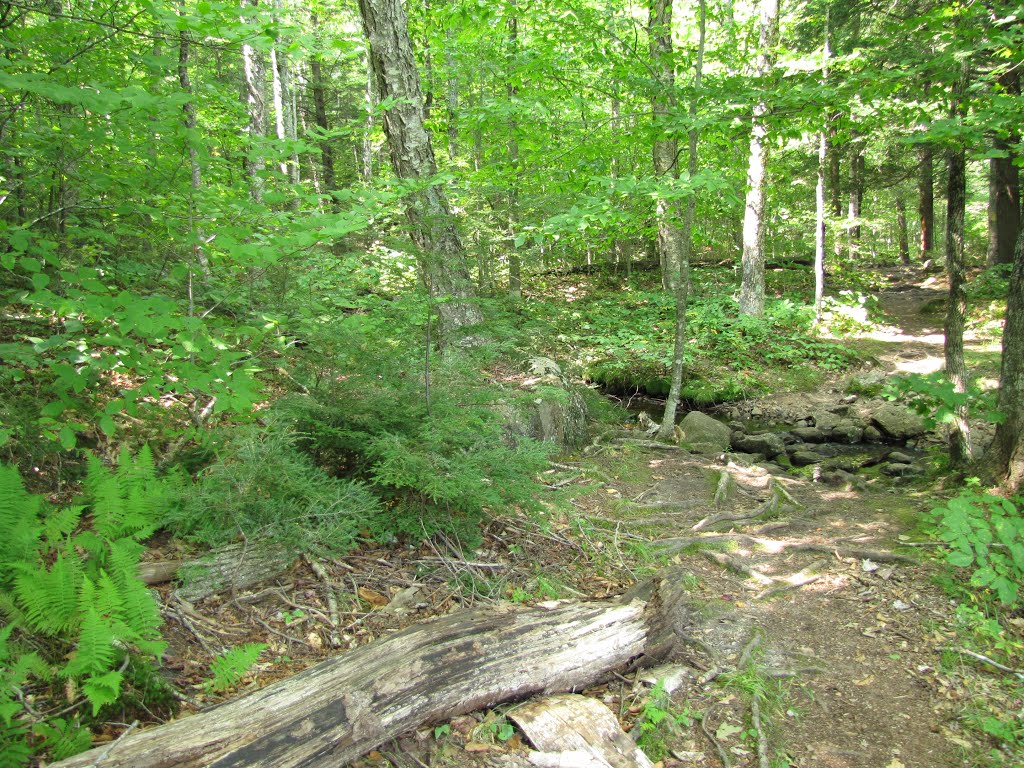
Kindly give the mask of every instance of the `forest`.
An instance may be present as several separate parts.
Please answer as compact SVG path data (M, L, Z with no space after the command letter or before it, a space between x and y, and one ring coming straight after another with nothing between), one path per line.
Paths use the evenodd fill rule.
M1024 5L998 0L645 0L309 0L0 0L0 767L55 765L657 766L916 768L1024 765L1024 231L1020 189Z

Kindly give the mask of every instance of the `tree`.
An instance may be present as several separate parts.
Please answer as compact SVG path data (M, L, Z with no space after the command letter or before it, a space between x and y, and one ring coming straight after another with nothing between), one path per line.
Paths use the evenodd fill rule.
M998 409L1004 420L997 425L993 442L986 460L990 470L1007 494L1014 495L1024 490L1024 228L1017 238L1007 300L1007 307L1003 333L1000 384L998 399Z
M670 388L659 433L659 438L668 439L674 431L676 414L682 390L687 334L687 317L689 282L689 269L692 246L692 238L696 209L696 194L692 186L698 167L698 157L697 102L702 84L706 29L706 0L699 0L698 17L698 43L693 84L693 93L688 107L689 129L687 133L688 141L688 162L687 173L691 188L686 204L681 233L679 257L680 270L675 289L675 304L673 357Z
M651 109L657 135L653 143L653 157L654 175L664 187L670 187L673 180L679 178L678 153L678 142L668 131L665 123L674 110L676 101L675 94L674 64L672 54L672 0L653 0L649 10L648 31L651 63L655 78ZM676 222L678 215L677 206L668 193L660 192L655 200L655 216L658 254L662 269L663 285L669 290L678 291L683 267L683 235Z
M742 279L740 297L740 312L746 315L763 316L765 297L764 271L765 221L765 178L768 153L766 116L768 112L767 102L762 98L754 107L753 111L747 174L747 189L743 223ZM759 39L755 77L763 81L773 69L778 36L779 18L779 0L761 0L759 7Z
M412 182L414 187L404 201L410 236L417 247L421 276L431 296L440 300L438 307L442 337L447 342L456 341L465 328L482 322L483 316L474 299L474 292L466 264L466 257L444 189L438 182L436 161L430 137L424 125L423 98L405 12L400 0L360 0L359 6L365 32L370 44L370 58L380 100L391 105L384 111L383 124L393 168L400 179Z
M944 326L945 336L944 348L946 373L958 393L965 393L969 384L964 355L963 338L967 308L965 254L966 160L965 140L961 135L951 141L946 153L948 171L945 246L946 267L949 283L948 303ZM967 407L965 403L956 409L950 429L950 457L954 466L961 466L973 457L967 414ZM966 109L965 102L970 74L969 65L965 60L962 73L954 88L951 106L951 118L962 120Z

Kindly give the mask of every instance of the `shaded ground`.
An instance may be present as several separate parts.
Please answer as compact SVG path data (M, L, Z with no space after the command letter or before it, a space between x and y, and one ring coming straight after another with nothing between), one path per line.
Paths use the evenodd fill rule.
M413 549L366 549L324 565L321 577L303 561L275 584L190 605L163 594L172 644L167 662L197 707L217 700L199 688L212 654L241 643L259 641L269 645L261 664L233 694L267 683L343 649L358 646L408 624L482 600L606 599L668 565L683 566L701 619L693 631L691 655L679 662L689 681L674 694L671 713L685 715L680 725L656 729L653 751L663 766L758 766L758 735L751 721L751 693L762 694L762 733L774 764L808 768L932 768L970 765L962 755L974 743L957 723L961 692L940 669L952 643L952 605L937 586L909 531L930 501L912 488L876 478L857 489L835 489L799 476L775 477L763 467L737 465L671 448L650 454L634 447L601 443L578 460L551 466L549 516L495 521L485 533L483 545L470 555L458 541L440 539ZM408 735L366 757L360 765L426 766L525 765L526 745L503 730L503 714L481 712ZM933 302L942 297L940 286L909 287L900 281L880 298L894 324L867 340L879 371L933 370L942 352ZM836 405L846 396L844 382L838 380L812 394L787 395L741 404L746 415L774 418ZM604 701L636 735L650 685L622 676L588 692ZM755 514L776 484L795 500L767 516ZM706 517L722 513L749 517L693 530ZM731 492L716 504L715 493L723 472L729 473ZM338 599L337 629L332 629L328 591Z

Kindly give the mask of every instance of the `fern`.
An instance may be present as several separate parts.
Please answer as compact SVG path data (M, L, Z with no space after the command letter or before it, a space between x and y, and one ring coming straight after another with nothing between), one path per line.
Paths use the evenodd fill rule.
M74 657L62 671L64 677L76 677L88 674L101 674L110 669L117 655L117 651L114 646L115 634L108 622L95 608L89 608L83 618Z
M251 643L233 648L212 661L210 666L212 677L207 684L208 689L214 691L223 691L236 685L256 661L261 653L266 649L267 645L260 643Z
M41 497L28 494L16 469L5 465L0 465L0 539L0 585L6 582L10 575L8 570L9 564L31 559L36 549L38 539L42 532L40 520Z
M58 637L75 628L78 622L78 601L82 575L82 565L80 560L72 554L60 554L49 567L26 563L16 563L13 593L29 627L51 637Z
M74 683L91 705L94 717L103 707L127 700L122 669L115 668L130 654L159 655L167 647L160 638L160 614L155 600L136 574L143 547L139 542L158 527L177 481L157 479L152 455L146 449L134 460L125 452L115 471L90 458L85 485L86 507L73 507L42 514L43 500L26 492L15 470L0 465L0 572L0 612L8 621L0 631L0 766L23 765L36 750L61 760L89 745L89 733L75 723L56 719L27 727L22 703L12 693L32 679L47 680L57 675ZM34 644L52 654L48 657L14 650L9 642L13 632L46 637L47 642ZM92 528L78 530L84 509L92 511Z

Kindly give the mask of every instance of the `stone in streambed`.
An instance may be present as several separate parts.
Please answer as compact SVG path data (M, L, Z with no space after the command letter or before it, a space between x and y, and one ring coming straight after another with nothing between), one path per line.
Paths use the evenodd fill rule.
M742 452L763 454L770 459L785 452L785 444L781 436L775 433L765 433L756 435L733 435L732 445L734 449Z
M689 445L696 451L702 453L717 453L727 450L730 446L732 432L730 427L699 411L691 411L684 417L679 426L683 432L683 442Z

